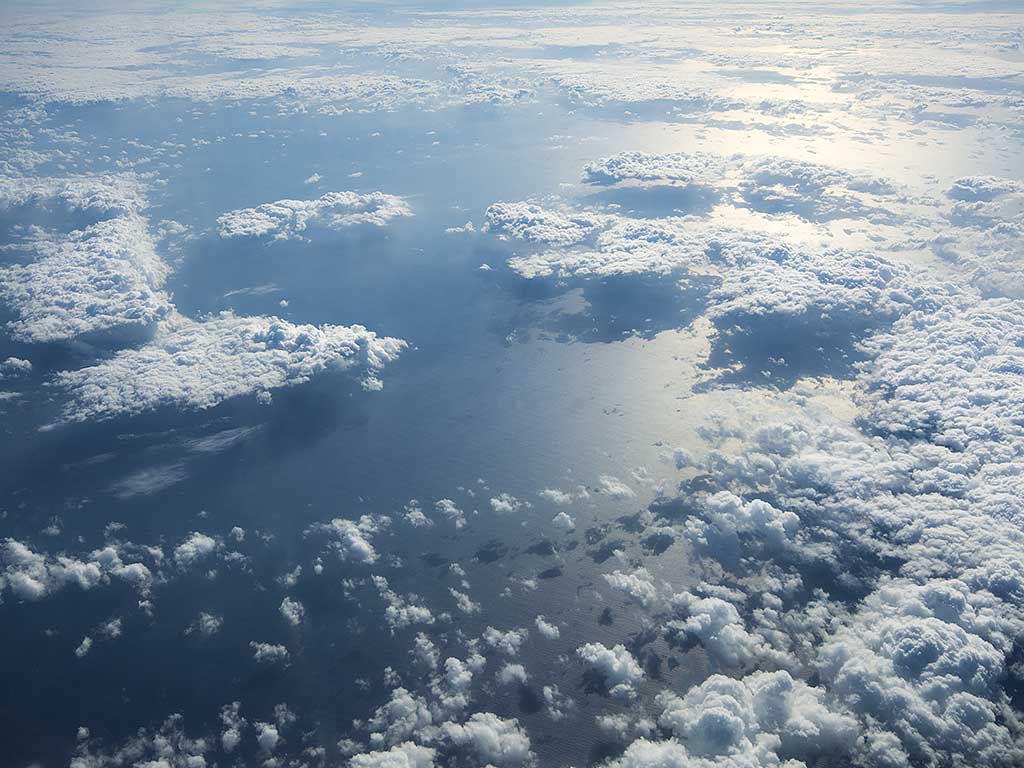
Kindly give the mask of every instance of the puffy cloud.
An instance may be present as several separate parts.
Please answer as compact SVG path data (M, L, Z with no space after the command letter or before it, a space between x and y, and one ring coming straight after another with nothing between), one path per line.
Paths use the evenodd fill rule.
M933 581L923 586L896 582L885 585L867 598L852 623L840 629L822 649L819 666L831 692L899 738L902 747L891 747L914 761L949 760L956 764L1015 765L1024 757L1024 748L1015 729L1003 720L1007 702L999 682L1006 675L1006 656L1014 640L1024 629L1021 618L999 610L997 601L974 592L963 581Z
M334 230L361 224L384 226L394 218L413 215L403 198L379 192L364 194L344 191L329 193L312 200L280 200L250 208L235 210L219 216L217 220L219 235L224 238L240 237L269 238L283 240L301 237L309 225L320 225Z
M624 482L613 476L604 474L599 477L598 486L598 490L602 493L616 500L621 500L632 499L636 497L636 493Z
M577 501L585 500L589 498L589 493L585 487L581 485L570 491L565 491L558 489L553 489L547 488L542 490L539 495L546 500L558 505L569 505Z
M253 652L254 660L262 664L271 664L286 663L289 659L289 653L286 647L282 645L252 641L248 644Z
M523 665L506 662L497 673L497 679L500 684L505 685L509 685L514 683L525 684L529 677Z
M890 219L893 202L905 202L905 196L888 180L808 161L779 157L749 158L741 156L724 157L700 153L676 153L662 154L628 151L589 164L584 171L584 179L591 184L613 184L625 181L729 188L735 185L742 203L768 214L792 213L807 219L818 221L841 218L871 218L881 221Z
M557 513L551 521L554 526L564 531L569 532L575 529L575 522L574 517L563 511L558 513Z
M792 538L800 524L799 516L792 512L779 510L764 500L758 499L747 501L727 491L722 491L708 497L703 503L709 521L715 525L718 532L727 536L748 535L759 538L776 546Z
M629 700L636 698L638 687L644 678L643 670L629 651L621 644L608 648L600 643L588 643L576 649L577 654L590 665L591 669L599 676L601 685L614 698Z
M298 601L286 596L282 601L280 605L280 613L291 626L301 626L305 617L305 609L302 603Z
M493 233L502 238L510 238L531 242L564 246L580 243L593 234L607 218L599 215L565 209L558 210L527 202L506 203L502 202L490 205L486 210L483 231Z
M881 222L890 219L891 206L887 202L901 199L899 192L888 180L862 174L858 174L812 162L778 157L772 157L745 162L743 167L744 179L740 184L740 190L745 202L755 208L771 213L787 212L812 220L868 217Z
M480 612L480 604L472 600L468 594L463 593L452 588L448 591L454 599L459 610L467 615Z
M716 597L700 598L684 592L674 596L673 603L687 612L688 616L684 621L672 621L667 625L670 629L688 634L699 640L712 659L725 667L737 667L749 665L756 660L773 658L772 650L764 639L747 631L737 608L732 604Z
M274 724L262 722L255 723L257 744L262 752L266 753L270 753L274 751L280 742L280 737L277 726Z
M626 181L653 182L671 182L686 185L692 184L717 185L726 173L727 161L720 156L703 153L681 153L659 154L632 150L618 153L587 164L584 169L584 180L591 184L614 184Z
M474 671L478 671L482 668L481 659L470 658L464 661L454 657L450 657L445 660L442 673L431 681L431 691L435 699L435 720L442 720L464 710L469 704Z
M548 639L558 639L560 635L559 627L555 624L551 623L542 615L538 615L535 619L535 624L538 631L542 636Z
M93 645L93 640L90 636L85 636L76 648L74 652L77 658L83 658L89 653Z
M236 701L221 708L220 716L223 727L220 740L222 748L226 754L232 753L241 741L242 733L248 722L240 715L241 703Z
M465 513L450 499L445 498L436 501L434 506L436 511L452 522L457 529L465 527L466 521Z
M356 366L364 369L367 383L377 387L376 372L400 353L406 343L398 339L380 337L362 327L296 325L274 317L241 317L226 313L199 323L177 315L161 323L151 341L140 348L123 350L86 368L58 373L53 382L72 396L62 415L69 421L128 416L163 407L207 409L233 397L268 392L274 388L298 385L329 369L347 369Z
M14 310L18 318L9 323L11 334L18 340L35 343L68 341L73 339L130 341L143 338L172 310L167 295L160 290L170 270L156 253L154 242L142 217L133 213L101 221L64 236L38 238L29 244L38 257L33 261L0 269L0 299Z
M147 185L144 178L132 173L64 177L0 176L0 208L8 209L28 206L39 207L54 203L65 209L83 211L96 216L115 216L139 212L146 207Z
M371 733L371 744L374 748L396 745L417 736L421 730L433 725L433 717L425 701L415 696L405 689L400 687L393 690L388 701L378 709L368 723Z
M70 760L70 768L105 768L125 765L144 766L148 768L204 768L211 746L210 740L203 738L191 738L185 733L182 715L169 716L156 730L143 728L116 748L105 750L97 739L81 738L76 746L74 755Z
M1024 363L1024 304L1008 299L992 299L964 307L954 305L936 313L916 312L901 320L889 333L875 337L866 343L873 355L872 364L862 378L866 392L864 421L874 430L897 436L922 437L957 451L966 451L986 462L1000 463L1021 459L1024 442L1024 428L1018 415L1024 410L1024 391L1021 387Z
M491 626L487 626L482 636L485 643L492 648L509 656L517 655L521 646L528 637L528 630L524 628L513 629L503 632Z
M651 574L645 568L641 568L632 573L627 573L617 570L610 574L604 574L602 578L614 589L625 594L646 609L655 605L659 599L659 592L652 580Z
M379 531L379 523L375 518L365 515L356 522L341 518L335 518L328 523L315 526L310 530L319 530L325 532L334 539L331 545L343 561L351 561L368 564L372 564L377 561L378 555L371 541L373 535Z
M406 742L394 746L387 750L370 752L353 756L348 763L351 768L434 768L434 759L436 752L433 748L421 746L411 742Z
M434 525L432 520L425 515L417 499L411 499L405 506L404 520L409 524L415 528L428 528Z
M186 630L186 634L190 634L197 633L203 637L211 637L221 630L223 623L223 618L206 612L200 612L196 619L192 622Z
M549 716L552 720L559 721L565 718L575 707L575 702L568 696L562 693L558 685L553 684L542 686L542 694L547 711Z
M508 493L502 493L497 496L490 499L491 508L498 514L510 514L521 510L529 506L529 502L523 501Z
M385 618L392 632L417 624L434 624L434 617L431 611L425 606L418 604L418 596L411 594L407 596L401 596L389 588L387 579L382 576L374 576L372 579L380 594L387 604L385 611Z
M430 671L434 671L437 667L439 659L439 653L436 646L427 635L421 632L417 634L411 654L415 663L419 666Z
M821 691L793 678L786 672L756 672L738 681L715 674L681 698L671 693L659 694L658 701L663 710L658 722L680 740L657 743L642 739L630 746L623 757L615 763L616 767L657 765L734 766L779 765L784 758L802 758L848 750L859 734L857 721L849 715L830 708Z
M503 719L492 713L474 713L464 724L448 722L441 725L442 736L452 743L470 749L475 756L485 764L489 763L498 766L518 766L532 764L533 755L529 738L516 719Z
M219 546L217 541L211 537L198 532L193 532L174 549L174 558L179 567L186 569L215 553Z
M31 373L33 369L33 364L28 360L11 356L4 360L0 365L0 380L11 378L15 378L27 375Z
M89 553L85 559L63 555L51 556L36 552L17 540L7 538L0 547L0 563L4 567L0 572L0 590L9 589L19 600L34 601L44 598L71 584L85 590L108 583L111 576L122 579L144 594L148 591L153 582L153 574L145 564L140 562L124 563L117 548L110 546Z

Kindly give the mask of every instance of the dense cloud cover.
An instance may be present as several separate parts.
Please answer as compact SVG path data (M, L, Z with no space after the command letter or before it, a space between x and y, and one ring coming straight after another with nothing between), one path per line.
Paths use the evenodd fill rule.
M729 4L314 9L273 2L247 9L11 10L0 36L0 346L0 406L9 438L0 509L0 619L8 629L10 748L21 766L180 768L249 764L272 768L598 765L607 768L1014 768L1024 763L1024 184L1021 175L1021 14L1012 8L819 4ZM66 692L88 690L88 708Z

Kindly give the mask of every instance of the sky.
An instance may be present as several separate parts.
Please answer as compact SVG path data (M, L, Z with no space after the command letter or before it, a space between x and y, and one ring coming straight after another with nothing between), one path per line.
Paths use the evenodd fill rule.
M7 3L0 12L0 615L0 768L547 768L1015 768L1024 762L1024 14L1012 3L289 3Z

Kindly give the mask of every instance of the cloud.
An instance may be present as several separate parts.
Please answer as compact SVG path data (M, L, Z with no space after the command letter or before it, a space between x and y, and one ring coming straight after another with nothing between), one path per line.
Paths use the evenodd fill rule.
M153 768L194 768L205 765L212 747L212 741L205 738L193 738L188 736L183 727L183 718L179 713L169 717L156 729L142 728L116 748L104 750L98 739L89 738L87 728L83 738L79 739L69 763L70 768L103 768L131 764Z
M223 623L223 618L206 612L200 612L196 619L189 626L185 632L186 635L197 633L205 638L211 637L221 630Z
M132 173L73 176L60 178L48 177L0 176L0 208L8 209L28 206L40 207L55 203L64 209L83 211L96 216L117 216L141 212L145 208L148 185L143 177Z
M564 531L569 532L575 529L575 520L567 512L561 511L552 518L552 524L556 527Z
M7 538L0 547L0 562L3 566L0 576L0 590L9 589L19 600L36 601L53 594L71 584L85 591L109 582L111 576L122 579L144 595L153 583L153 574L147 566L140 562L124 563L117 548L110 546L92 552L84 559L61 554L53 556L35 552L26 545L12 538Z
M222 748L226 754L230 754L235 750L241 741L241 735L247 724L246 720L240 714L241 703L236 701L221 708L220 716L223 727L220 740Z
M317 225L332 229L337 229L364 224L383 226L395 218L413 215L403 198L379 192L365 194L343 191L329 193L312 200L281 200L249 208L231 211L217 217L218 231L222 238L245 237L281 240L300 238L310 225Z
M286 596L282 601L280 605L280 613L290 625L298 627L303 623L305 616L305 609L302 603Z
M382 576L373 576L372 579L379 593L386 603L385 619L392 632L417 624L433 624L435 620L433 615L429 608L420 604L418 596L412 594L403 597L389 588L387 579Z
M904 762L950 760L958 764L1012 765L1024 758L1024 748L1002 717L1007 705L999 684L1006 674L1006 658L1013 640L1024 630L1024 623L998 610L995 601L973 592L964 582L936 580L924 586L895 582L884 585L864 601L854 621L839 631L823 648L819 665L830 691L855 711L864 714L898 737L902 747L892 745Z
M636 698L639 686L644 678L644 672L631 653L621 644L609 648L597 642L585 644L577 649L576 654L589 664L591 668L600 678L600 682L609 695L616 699L629 700Z
M379 384L375 374L407 345L401 340L378 336L362 327L297 325L275 317L242 317L226 313L198 323L176 314L159 325L151 341L140 348L123 350L88 367L56 374L53 384L67 392L71 399L62 412L64 420L73 422L135 415L164 406L195 410L209 409L233 397L269 393L272 389L297 385L326 370L359 368L371 388Z
M480 612L480 604L473 601L468 594L463 593L451 588L448 593L455 599L458 609L465 614L471 614Z
M510 238L530 242L561 246L576 245L594 233L608 217L577 211L549 208L533 203L524 202L508 203L500 202L489 205L485 212L485 222L483 230L505 239Z
M387 750L370 752L353 756L348 763L351 768L434 768L434 759L436 752L433 748L421 746L411 742L406 742L394 746Z
M286 647L282 645L252 641L248 644L253 652L253 657L255 661L261 664L286 664L289 659L289 653Z
M764 639L747 631L737 608L730 603L717 597L699 598L684 592L673 596L674 605L685 610L688 616L684 621L670 621L666 626L673 630L688 634L697 639L716 663L726 667L742 667L751 665L755 661L778 661L771 648Z
M623 593L643 607L648 608L656 604L659 599L659 592L652 580L651 574L643 567L632 573L627 573L617 570L610 574L604 574L603 577L610 587Z
M615 477L610 475L600 475L598 483L598 490L602 493L616 500L621 500L632 499L636 497L636 493L627 485L622 481Z
M81 642L76 648L74 652L77 658L83 658L89 653L93 645L93 641L91 637L85 636Z
M546 500L558 505L569 505L575 502L585 500L589 498L589 493L585 487L581 485L570 491L565 491L558 489L545 488L538 494Z
M274 724L262 722L255 723L257 743L261 751L268 754L274 751L280 741L280 736L277 728Z
M521 646L528 637L528 630L524 628L513 629L503 632L488 625L482 636L485 643L492 648L509 656L516 656Z
M694 184L709 185L718 185L727 171L728 160L716 155L704 153L681 153L660 154L631 150L618 153L587 164L584 169L584 181L590 184L603 185L616 184L625 181L652 182L671 182L686 185Z
M474 713L464 724L448 722L441 725L442 736L453 744L466 747L484 764L490 763L499 766L519 766L533 764L530 740L516 719L503 719L492 713Z
M525 684L528 679L528 675L524 667L520 664L515 664L506 662L497 673L497 679L500 684L505 685L509 685L514 683L521 684Z
M326 533L334 539L332 546L343 561L352 561L360 563L371 564L375 563L378 557L377 553L371 542L372 536L380 530L380 523L376 518L365 515L355 522L341 518L335 518L328 523L315 526L309 530L318 530Z
M170 270L157 254L145 220L137 214L130 213L98 222L64 236L39 236L27 245L37 256L32 262L0 268L0 297L18 316L7 325L13 337L29 343L60 342L76 339L127 341L142 339L171 311L170 301L161 288Z
M466 523L465 513L450 499L445 498L436 501L434 506L436 511L453 523L456 529L460 529L464 527Z
M551 623L542 615L535 616L535 624L539 633L544 637L551 640L558 639L560 635L559 627L555 624Z
M424 700L415 696L404 688L399 687L393 690L388 701L376 710L368 722L371 744L374 748L397 745L417 736L424 729L432 725L433 718L429 708Z
M206 559L220 548L218 542L211 537L201 533L194 532L174 549L174 559L180 568L186 569L191 567L201 560Z
M490 499L490 505L493 511L499 514L509 514L517 512L530 506L529 502L517 498L508 493L500 493L499 495Z
M659 764L649 760L651 754L676 754L679 764L740 766L745 765L777 765L782 757L802 758L835 750L843 751L850 747L859 734L857 723L850 715L830 709L821 692L792 677L786 672L756 672L740 680L714 675L681 697L667 692L657 698L662 711L657 723L682 741L656 745L643 739L631 746L616 766Z

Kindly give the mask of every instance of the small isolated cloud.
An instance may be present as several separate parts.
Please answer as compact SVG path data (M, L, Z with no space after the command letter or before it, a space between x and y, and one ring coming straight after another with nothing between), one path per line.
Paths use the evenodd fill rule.
M598 488L600 492L616 500L623 500L635 498L637 494L627 484L615 477L610 475L601 475L599 478Z
M206 612L200 612L196 619L193 621L185 631L185 635L197 634L204 638L208 638L218 633L223 625L223 618Z
M253 653L253 657L255 661L261 664L286 664L289 658L289 653L286 647L282 645L265 643L253 641L248 644Z
M528 679L528 675L524 667L520 664L515 664L506 662L498 672L497 677L498 682L503 685L518 684L525 684Z
M528 502L519 499L508 493L500 493L499 495L491 498L490 503L492 510L499 514L509 514L517 512L530 506Z
M549 622L543 615L538 615L535 619L535 624L538 631L542 636L548 639L558 639L560 636L560 631L557 625Z
M420 603L418 595L412 594L404 596L400 595L391 589L386 578L382 576L373 576L372 580L380 595L386 602L385 619L392 632L418 624L433 624L435 619L430 609Z
M378 555L371 541L373 534L377 533L380 528L378 521L373 517L364 515L358 521L336 518L325 524L319 524L310 529L327 533L332 539L331 546L343 561L349 561L367 564L376 563Z
M483 634L483 640L489 647L509 656L517 655L521 646L528 636L528 630L524 628L513 629L504 632L488 625Z
M304 620L305 614L305 609L302 603L289 597L285 597L280 605L280 613L291 626L300 626Z
M645 608L650 608L659 601L659 592L653 581L650 573L643 567L631 573L626 573L617 570L610 574L604 574L603 579L614 589L626 595L631 599Z
M174 560L180 568L187 569L191 567L201 560L207 558L218 550L219 546L216 540L209 536L198 532L194 532L174 548Z
M589 494L585 487L581 485L569 491L565 491L558 489L544 488L539 495L545 500L557 505L569 505L576 502L585 500L589 498Z
M328 193L314 200L280 200L250 208L235 210L221 215L217 220L219 234L222 238L245 237L285 240L301 237L309 225L315 224L332 229L339 229L360 224L383 226L395 218L412 215L411 210L402 198L379 192L365 194L344 191Z
M563 510L555 515L551 522L555 527L567 532L574 530L576 526L574 518Z
M632 654L621 644L609 648L597 642L585 644L577 649L577 655L584 660L598 677L602 687L613 698L631 700L635 698L640 684L644 678L644 672Z
M454 524L457 529L463 528L466 523L465 513L450 499L444 498L435 502L435 510Z

